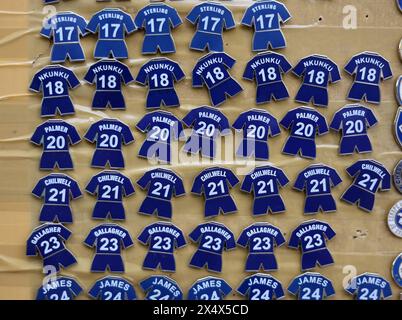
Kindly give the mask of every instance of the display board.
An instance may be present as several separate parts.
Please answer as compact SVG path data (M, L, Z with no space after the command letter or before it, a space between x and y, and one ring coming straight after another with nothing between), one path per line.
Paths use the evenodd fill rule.
M400 290L392 279L391 266L394 259L402 250L402 241L390 232L387 225L387 213L401 197L396 188L378 194L373 212L367 213L338 199L352 182L345 169L359 159L374 159L384 164L391 173L402 155L394 136L394 118L398 107L395 97L395 83L402 70L397 46L402 36L402 14L393 0L330 0L285 0L284 2L293 16L283 29L288 47L279 51L294 65L302 58L314 53L327 55L340 67L342 80L329 86L329 108L317 108L329 122L336 111L348 103L346 97L353 80L342 68L352 56L362 51L376 51L390 61L394 77L381 85L382 99L380 105L365 104L377 114L379 124L368 131L374 148L372 153L338 156L339 136L333 131L317 139L317 157L314 161L282 154L281 150L289 134L283 128L280 135L270 140L270 163L282 168L290 179L290 184L281 191L286 207L286 213L252 217L252 197L235 187L231 192L238 207L238 213L218 217L213 219L228 226L237 237L245 227L256 221L267 221L279 227L288 239L292 230L304 221L313 218L328 222L338 234L327 244L335 260L335 265L315 270L332 279L337 294L331 299L352 299L343 289L344 282L354 275L366 272L379 273L392 283L393 299L399 298ZM38 179L47 174L38 169L41 150L30 143L29 139L37 126L44 120L40 116L41 96L28 91L29 84L36 71L50 63L50 42L39 34L43 20L51 10L76 12L87 19L104 7L118 7L132 15L149 2L144 0L98 3L93 0L77 0L63 1L53 7L45 7L40 0L3 0L0 5L0 72L2 79L0 90L0 177L0 299L34 299L43 278L41 260L25 256L27 238L34 227L39 224L38 217L42 203L30 194ZM106 117L117 118L129 125L135 137L136 142L123 148L126 166L122 172L134 182L156 165L136 156L145 136L134 127L146 113L145 102L147 89L133 83L123 89L127 104L126 111L95 111L90 108L95 88L82 81L82 85L71 93L77 114L63 118L74 125L82 137L93 122ZM175 154L179 159L168 166L182 176L187 195L173 200L173 222L187 235L204 220L203 211L204 199L190 193L194 177L204 168L215 165L231 168L241 181L254 165L234 158L235 145L233 141L231 151L218 161L212 162L196 157L185 157L179 151ZM231 72L245 90L219 107L232 124L241 112L255 107L255 84L241 79L247 62L254 55L251 50L252 30L240 25L244 11L253 1L235 0L224 3L234 14L237 28L224 32L224 50L237 61ZM291 188L298 173L309 164L322 162L337 170L343 182L332 191L337 203L337 212L312 216L303 216L304 194ZM73 202L74 224L67 226L73 233L67 245L79 262L61 273L74 276L86 290L104 274L89 272L94 252L83 244L86 234L99 223L90 217L96 199L84 191L84 196ZM175 85L182 105L178 108L168 109L180 119L197 106L210 104L206 89L191 88L191 72L196 62L204 53L188 49L195 28L185 20L173 33L177 52L167 56L180 64L186 75L185 80ZM142 263L148 248L135 241L135 246L123 252L126 269L124 276L134 283L139 299L145 296L137 284L152 274L165 274L176 280L185 294L195 280L211 274L207 270L190 268L188 264L197 246L191 243L176 252L177 272L172 274L142 270ZM89 166L95 147L85 140L70 149L75 166L68 174L77 180L83 191L91 177L100 171ZM136 185L136 194L124 200L127 219L121 223L135 239L144 227L159 219L138 214L138 209L146 194ZM239 247L223 254L223 272L217 275L227 281L235 289L248 274L243 270L247 251ZM300 274L300 253L283 245L275 251L280 270L271 273L286 287L294 277ZM283 78L290 93L290 99L257 106L268 111L278 119L282 119L287 111L300 105L293 100L301 80L290 73ZM127 37L129 59L125 61L134 76L150 57L141 54L143 32L139 31ZM92 55L97 37L90 35L82 39L87 60L81 63L64 63L82 80L89 66L95 61ZM198 1L187 0L168 2L177 9L182 19ZM356 28L350 28L350 18L356 12ZM229 299L242 298L233 291ZM84 292L78 299L88 299ZM294 299L288 293L285 299Z

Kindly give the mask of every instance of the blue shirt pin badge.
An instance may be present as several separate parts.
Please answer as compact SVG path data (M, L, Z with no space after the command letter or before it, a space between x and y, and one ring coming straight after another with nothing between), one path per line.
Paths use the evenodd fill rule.
M43 0L43 3L46 4L55 4L60 2L60 0Z
M269 148L267 140L274 137L278 136L281 132L277 119L268 112L262 109L254 108L241 113L235 121L232 126L237 131L243 131L243 138L236 152L236 157L249 158L253 156L258 160L269 160Z
M39 220L42 222L53 222L56 220L61 223L73 223L72 212L70 206L70 202L72 199L76 199L82 196L82 194L78 184L74 179L64 174L57 173L53 173L40 179L31 193L36 197L44 199L44 203L41 209Z
M402 106L402 74L398 79L396 83L396 97L399 106Z
M319 163L321 164L313 164L308 166L299 173L294 184L294 189L301 191L305 190L306 194L304 210L304 214L314 214L319 212L320 210L325 213L336 211L336 203L331 193L331 188L335 187L340 184L342 180L336 170L326 165Z
M227 7L220 3L212 1L206 1L194 6L187 16L186 18L191 24L196 25L197 29L190 44L190 48L195 50L202 51L208 49L211 51L220 52L224 52L223 39L222 35L225 28L227 30L235 28L236 24L232 12Z
M378 123L375 113L365 106L358 104L351 104L343 107L336 112L333 117L330 128L336 131L341 131L341 137L339 151L339 155L349 155L356 151L359 153L367 153L372 151L372 146L368 136L367 129L374 126Z
M75 127L60 119L55 119L53 120L48 120L37 127L31 138L32 143L38 146L42 146L43 150L39 166L41 170L53 170L56 166L61 170L73 170L73 162L69 150L70 145L74 145L80 142L81 139Z
M287 289L291 294L296 296L298 300L323 300L326 298L334 295L335 291L331 280L316 272L306 272L294 278L289 285Z
M211 222L198 225L189 235L189 237L194 243L198 243L198 248L192 257L189 266L200 269L206 266L207 270L218 273L222 271L222 254L224 250L228 251L236 248L235 236L230 229L229 229L223 224L215 222Z
M183 124L177 117L170 112L164 111L154 111L147 114L137 123L136 128L142 132L147 134L146 139L143 143L139 151L138 156L147 159L155 159L160 162L165 163L171 163L172 157L171 143L174 141L183 140L185 139Z
M278 269L278 265L274 253L274 249L283 245L286 241L280 229L266 222L257 222L245 228L242 232L237 240L237 245L238 245L244 248L248 248L249 253L246 262L245 268L246 272L258 272L261 268L265 271L274 271Z
M399 10L402 11L402 0L396 0Z
M292 155L296 155L300 153L301 157L313 159L316 157L316 145L315 141L316 135L324 135L329 131L326 119L317 111L311 107L303 106L290 110L280 122L281 126L290 131L290 135L286 141L281 153Z
M176 272L176 265L174 255L174 250L184 247L187 243L183 232L177 227L171 223L167 222L159 222L146 226L136 240L150 247L144 260L143 265L143 269L156 270L159 266L163 272Z
M182 150L187 153L194 155L200 153L202 157L213 159L216 155L216 145L215 141L221 136L229 135L231 133L229 121L225 115L215 108L204 106L203 106L190 110L182 120L187 127L192 127L192 131L190 136L187 140Z
M145 36L143 41L142 52L144 54L156 54L159 50L161 54L168 53L173 53L176 51L174 41L171 34L172 30L176 28L182 24L182 21L176 9L164 3L151 3L138 11L134 21L138 28L145 30Z
M394 127L396 139L400 147L402 148L402 107L399 107L397 111L394 123Z
M153 215L155 212L159 218L168 219L172 219L172 205L171 201L172 197L178 197L185 194L184 184L182 178L176 173L169 169L158 168L147 171L136 183L144 190L148 190L147 195L139 209L139 213L147 215Z
M245 278L237 289L237 291L240 295L245 296L250 300L278 300L284 298L285 294L281 283L275 278L268 274L259 273L252 275Z
M395 188L401 193L402 193L402 161L401 159L395 167L393 173L393 179Z
M286 48L286 42L281 29L281 24L285 23L291 19L291 15L285 5L280 2L271 0L261 0L256 2L247 8L242 19L241 24L250 27L254 27L254 35L252 43L252 51L260 51L267 50L269 46L273 49Z
M387 223L388 221L388 226L391 232L396 236L400 238L402 238L402 200L400 200L392 207L388 214Z
M170 278L166 276L153 275L147 278L140 282L140 287L146 293L145 300L183 300L183 293L180 287L177 282Z
M86 187L87 192L92 195L97 196L97 201L92 213L92 218L97 219L106 219L110 217L113 220L125 220L125 210L123 204L123 197L129 197L135 193L134 187L129 177L128 177L117 171L105 170L93 176Z
M317 54L313 54L300 60L298 64L292 70L295 75L299 77L303 77L303 82L294 100L301 103L308 103L312 100L313 105L320 107L327 107L329 102L328 93L328 87L329 83L335 83L341 80L340 72L336 63L326 56Z
M81 286L74 277L58 276L54 277L50 276L42 285L37 291L36 300L72 300L76 298L83 290Z
M232 290L231 286L223 279L221 278L210 276L202 278L193 283L188 292L188 300L224 300L225 297L230 294Z
M91 266L91 272L104 272L108 270L111 272L116 272L121 273L125 271L124 264L121 253L122 249L130 248L134 243L128 231L124 228L116 224L110 223L106 223L97 226L91 230L84 241L84 244L91 248L96 247L96 251Z
M200 195L204 194L205 200L204 212L205 218L209 218L217 216L221 211L225 214L234 213L237 211L237 207L230 193L230 188L234 187L239 183L239 179L235 175L230 169L219 167L212 167L205 169L196 176L194 180L191 192L196 195Z
M381 300L389 298L392 296L392 290L389 282L379 274L371 273L367 272L357 276L350 280L350 282L346 288L345 287L346 292L354 296L356 300Z
M400 253L395 259L393 262L392 267L392 275L394 280L398 286L402 288L402 253Z
M228 70L232 68L236 62L232 57L223 52L213 52L215 53L210 53L200 58L194 67L192 74L192 86L196 88L206 86L209 92L211 103L215 108L226 101L228 97L232 97L240 93L243 89L237 81L232 78Z
M59 223L45 223L35 228L32 232L27 241L26 254L28 256L37 256L39 254L43 261L43 267L53 267L55 272L59 272L61 267L66 268L76 263L77 261L73 254L66 248L65 243L71 235L71 231ZM53 270L47 269L52 273L53 273Z
M124 168L125 164L122 151L122 146L123 144L127 145L134 142L134 137L128 125L116 119L105 118L92 124L86 133L84 138L91 143L96 143L96 149L93 156L91 164L92 167L105 168L108 164L111 169L120 169Z
M135 81L144 86L148 86L148 91L146 101L146 109L157 108L162 106L171 107L176 107L180 106L179 98L175 89L175 82L179 82L185 78L184 72L178 63L167 58L161 57L163 58L154 58L145 63L140 69Z
M74 106L69 94L69 90L77 88L81 83L73 71L60 65L49 65L38 71L33 78L29 90L35 92L42 92L41 113L41 117L50 117L55 116L58 112L61 116L74 114L75 112Z
M133 285L126 279L121 277L113 276L106 276L96 281L92 286L88 292L88 294L92 299L101 300L114 300L112 301L121 300L136 300L137 298L135 290Z
M322 267L330 265L334 263L332 256L328 250L326 242L334 238L336 234L335 232L329 224L325 222L317 220L308 220L299 225L297 228L292 231L288 244L289 248L297 249L301 246L301 267L302 271L309 270L315 268L317 264Z
M126 106L124 97L122 93L122 84L123 82L126 86L134 81L134 79L128 67L124 64L114 59L103 59L90 66L84 78L85 81L90 84L96 84L96 91L92 103L92 108L96 110L104 110L109 106L113 110L125 109Z
M82 16L70 11L65 12L59 12L54 15L44 22L44 24L40 34L49 39L53 38L53 47L51 53L51 63L58 63L65 62L67 58L71 61L85 61L85 55L80 43L80 37L87 35L87 21Z
M276 101L280 101L289 98L289 94L281 75L288 73L292 68L291 64L288 61L285 56L271 51L267 51L258 54L247 63L243 74L243 78L250 81L255 80L257 86L256 93L256 103L259 104L268 103L273 99Z
M285 204L279 192L279 187L285 187L289 182L289 180L282 169L272 166L267 165L265 166L258 166L246 175L241 186L241 191L249 193L253 192L254 196L253 209L253 215L258 216L267 214L271 212L274 214L284 212L285 210Z
M354 101L359 101L365 99L367 102L375 104L380 104L380 84L381 80L386 80L392 78L392 73L390 63L378 53L366 51L353 56L344 68L345 71L351 75L354 75L354 82L350 90L347 99Z
M134 32L137 28L131 16L122 10L117 8L106 8L94 14L88 23L86 29L90 32L94 34L98 33L98 40L95 48L94 55L95 59L109 58L111 56L117 59L124 59L128 58L128 51L125 39L126 34Z
M354 180L350 187L345 191L341 197L342 200L350 204L357 204L359 208L365 211L370 212L374 209L375 195L378 190L383 191L389 191L391 187L391 176L387 169L380 163L374 160L368 159L363 160L359 160L347 168L346 170L350 177L354 177Z

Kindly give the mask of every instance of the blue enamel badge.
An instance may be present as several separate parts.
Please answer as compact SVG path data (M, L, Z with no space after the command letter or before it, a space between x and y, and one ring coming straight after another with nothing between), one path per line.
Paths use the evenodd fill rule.
M396 258L393 263L392 268L392 275L394 280L397 284L398 286L402 288L402 253L400 253Z
M395 133L398 144L399 142L400 147L402 147L402 117L401 115L402 111L402 107L399 107L396 114L395 121Z

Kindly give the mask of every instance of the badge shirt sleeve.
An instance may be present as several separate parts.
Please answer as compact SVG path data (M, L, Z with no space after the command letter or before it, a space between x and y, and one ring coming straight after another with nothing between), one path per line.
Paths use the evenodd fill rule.
M300 286L299 288L298 280L300 279L296 278L294 279L293 279L291 283L289 285L287 289L290 293L296 296L298 294Z
M253 23L254 18L253 18L254 16L252 12L251 6L248 8L247 8L245 12L241 21L241 24L246 26L251 27Z
M291 16L289 12L285 6L281 4L281 5L278 6L278 13L280 17L280 18L284 23L288 21L291 17Z
M89 83L92 84L95 82L96 75L94 71L94 66L95 68L96 64L92 66L91 66L88 70L85 76L84 75L84 80Z
M357 65L355 61L358 58L356 57L352 57L350 61L348 62L344 68L345 71L351 75L354 74L355 71L357 67Z
M197 242L198 242L201 236L200 226L197 226L189 235L189 237L192 241Z
M39 198L43 197L45 189L45 185L43 179L42 179L38 181L38 182L32 191L32 194L37 197Z
M334 115L332 120L330 124L330 128L334 130L339 131L341 128L342 120L341 116L339 112L336 112Z
M299 243L300 239L297 235L297 230L294 230L291 235L288 245L288 247L295 248L296 250L299 246Z
M95 237L94 233L92 229L87 236L87 237L84 241L85 244L90 247L93 247L96 241L96 235Z
M81 138L78 133L75 127L71 125L68 125L69 131L68 129L68 133L70 140L71 144L74 144L72 145L79 143L81 140Z
M86 27L87 30L94 34L97 32L99 25L99 19L98 14L94 14L88 23Z
M126 177L124 180L123 186L124 194L127 197L135 193L135 189L130 179Z
M378 122L378 121L374 113L374 112L370 111L372 110L367 108L365 111L366 115L366 121L368 126L371 127L377 124Z
M341 177L340 177L336 171L337 170L331 169L330 172L330 177L332 185L332 186L336 186L340 184L342 181Z
M151 180L150 174L151 173L147 172L137 181L137 183L142 189L146 189Z
M123 128L122 133L123 141L125 145L132 143L134 141L134 137L130 129L127 125L124 125Z
M246 175L243 181L240 189L243 191L250 193L252 189L252 185L253 183L250 174Z
M138 241L145 245L147 245L149 244L150 236L149 231L148 233L149 227L145 227L147 228L144 228L140 235L137 238Z
M96 299L98 298L101 292L99 284L99 281L97 281L91 288L88 292L88 295L93 298Z
M392 73L391 67L389 63L389 62L384 59L383 58L383 63L384 65L382 69L382 75L384 80L391 78L392 78L393 74Z
M72 181L71 187L70 189L71 195L73 199L76 199L82 196L82 193L77 182L76 181Z
M224 18L223 16L225 28L228 30L231 29L235 28L236 24L234 20L234 19L233 15L231 11L225 8L224 13Z
M39 72L35 74L32 80L29 88L31 91L38 92L40 91L42 86L42 82L39 79Z
M243 230L239 237L237 241L237 244L242 247L247 247L247 246L249 242L249 237L247 235L247 229Z
M84 137L87 140L92 143L96 140L97 133L97 129L95 124L92 124L86 133Z
M180 196L185 194L185 190L184 185L182 179L178 177L174 186L175 196Z
M126 236L123 240L122 238L123 248L128 248L134 245L134 243L130 235L127 230L123 229L126 234Z
M302 171L297 177L297 178L294 184L294 188L300 191L304 190L306 182L306 180L304 176L304 171Z
M318 130L318 134L321 135L326 134L329 130L328 125L325 118L321 115L319 113Z
M169 19L171 24L173 28L175 28L182 24L182 21L176 9L170 8L169 9Z
M129 34L137 30L137 27L131 16L127 14L124 14L124 18L123 21L126 32Z
M231 170L227 170L227 178L229 183L231 187L235 187L239 182L239 180L236 176Z
M121 66L123 70L123 73L121 75L123 81L126 85L129 84L134 81L134 78L129 69L127 66L122 64Z
M42 139L43 137L43 133L42 126L38 126L40 127L37 127L34 133L31 138L31 142L37 145L41 145L43 143Z
M47 38L51 38L51 37L53 33L52 18L49 18L45 23L45 25L41 30L40 34L43 36Z
M198 19L200 12L199 5L195 5L186 17L186 19L194 25Z
M200 195L202 192L202 182L198 175L194 180L193 185L191 191L193 193Z
M279 183L282 187L285 187L289 182L289 180L285 173L281 170L279 170L277 171L278 175L277 179Z

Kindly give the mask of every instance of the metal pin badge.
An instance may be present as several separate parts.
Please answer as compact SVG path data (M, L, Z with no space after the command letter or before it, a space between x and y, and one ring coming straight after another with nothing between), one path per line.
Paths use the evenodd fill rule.
M236 27L236 25L232 12L225 6L217 2L211 1L206 1L199 4L195 5L189 13L186 18L191 24L196 25L197 29L190 44L190 48L194 50L203 51L207 49L210 51L220 52L224 52L223 39L222 35L224 29L228 30Z
M125 41L125 36L137 30L137 28L131 16L122 10L117 8L106 8L94 14L88 23L86 29L90 32L94 34L98 33L98 40L95 47L94 56L97 59L108 58L111 56L117 59L124 59L128 58L128 52L127 45Z
M396 140L401 148L402 148L402 107L399 107L397 111L394 123L394 127Z
M206 86L208 89L211 101L211 102L215 108L226 101L228 97L232 97L240 93L243 89L240 85L230 74L228 70L232 68L237 61L224 52L213 52L215 53L210 53L200 58L194 67L192 74L192 86L196 88Z
M393 179L395 188L401 193L402 193L402 161L401 159L395 167L393 173Z
M402 200L400 200L391 208L388 214L387 223L388 221L388 226L391 232L396 236L400 238L402 238Z
M402 288L402 253L400 253L395 259L393 262L392 267L392 275L394 280L397 284L398 286Z

